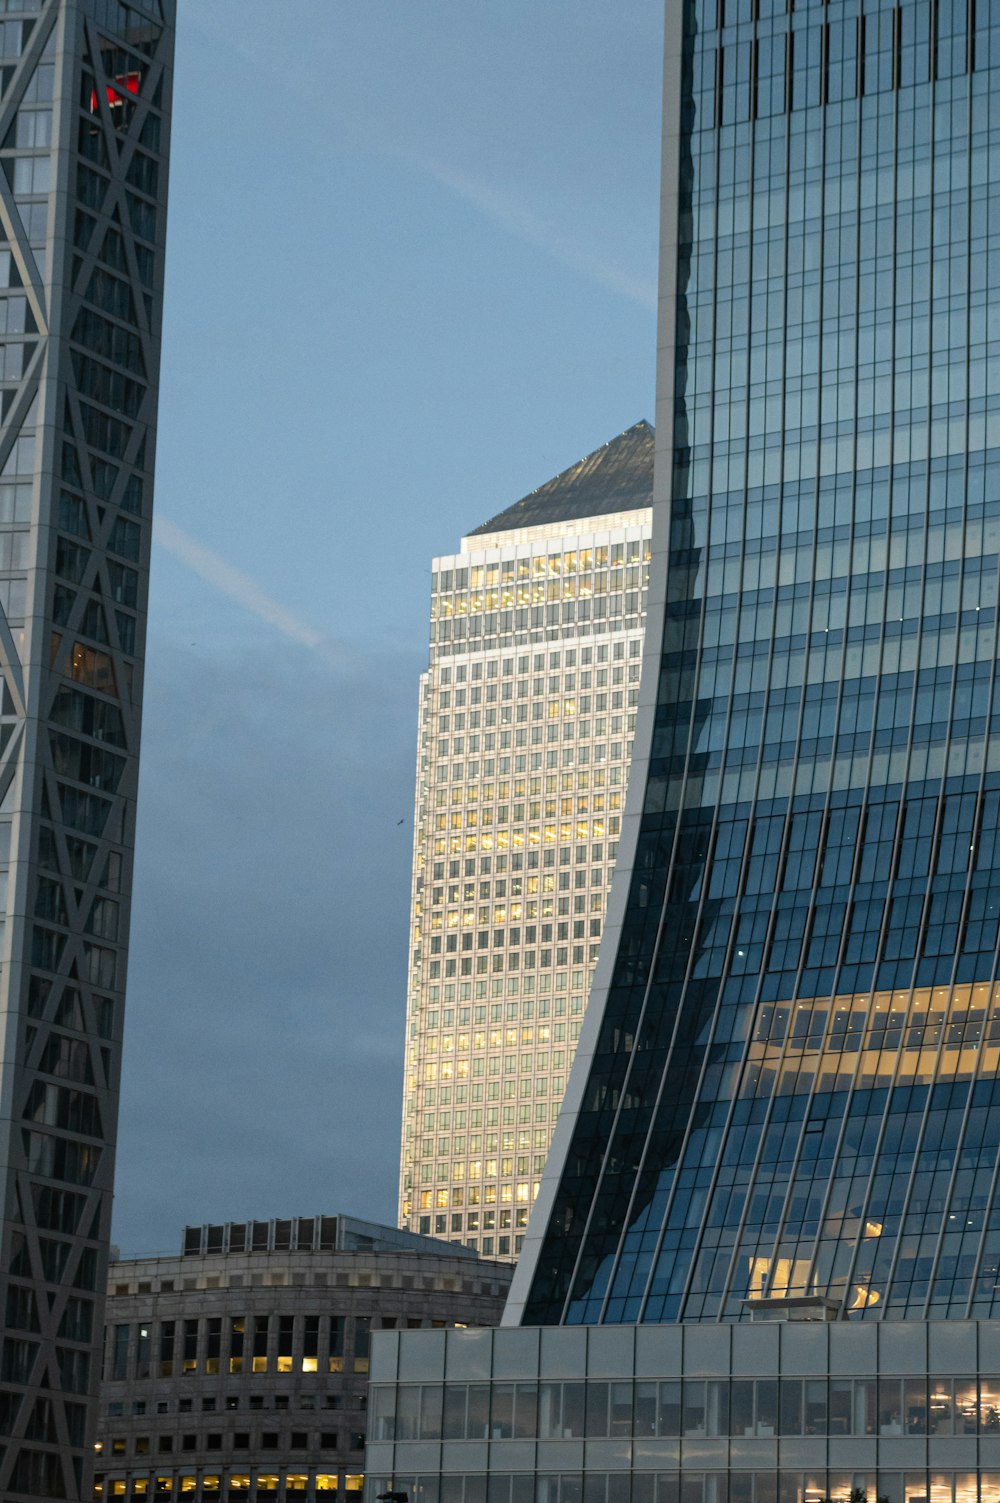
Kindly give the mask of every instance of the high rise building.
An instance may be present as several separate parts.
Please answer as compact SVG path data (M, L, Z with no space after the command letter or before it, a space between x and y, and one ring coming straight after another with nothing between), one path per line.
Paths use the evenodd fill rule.
M746 1320L749 1301L816 1294L855 1319L989 1316L997 1306L1000 1208L993 1212L1000 999L993 986L1000 906L1000 743L996 710L1000 399L989 376L1000 296L990 263L993 98L1000 99L990 10L912 3L892 12L851 4L834 20L821 10L720 13L713 5L670 7L672 92L693 114L668 120L665 195L677 238L664 244L667 351L658 398L675 423L660 479L670 503L660 535L668 587L656 688L639 744L645 801L628 854L634 872L615 963L594 1009L589 1077L567 1116L558 1187L536 1224L540 1244L520 1286L530 1321Z
M463 1242L490 1257L510 1258L519 1252L579 1035L618 843L637 701L649 553L654 435L642 421L463 538L459 553L433 561L429 667L421 684L399 1221L413 1230Z
M0 1146L2 1217L0 1224L0 1495L5 1499L80 1499L88 1490L110 1220L137 769L160 327L174 0L4 0L0 30L0 809L3 915L0 925Z
M1000 537L1000 287L994 253L1000 168L1000 16L994 6L941 3L803 5L677 0L667 10L658 444L647 643L621 855L580 1046L504 1323L487 1354L449 1338L438 1360L446 1415L467 1381L463 1440L489 1441L488 1456L457 1446L458 1419L443 1427L434 1467L409 1445L431 1435L400 1388L376 1391L380 1445L369 1466L443 1499L473 1495L488 1471L491 1503L537 1498L762 1503L883 1496L895 1503L972 1503L1000 1496L998 1413L1000 991L996 980L1000 881L997 590ZM472 1368L493 1378L486 1429L472 1379ZM402 1352L385 1355L389 1383L412 1372Z

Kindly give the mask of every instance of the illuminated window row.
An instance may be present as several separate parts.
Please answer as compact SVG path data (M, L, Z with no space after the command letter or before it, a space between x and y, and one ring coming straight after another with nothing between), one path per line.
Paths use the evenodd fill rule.
M451 569L439 569L432 573L432 592L436 594L453 590L490 588L533 577L556 576L591 570L650 561L649 541L630 541L592 547L588 546L564 552L544 552L498 563L468 565Z
M186 1498L195 1503L200 1499L250 1498L253 1487L257 1499L279 1499L283 1487L285 1496L337 1493L340 1489L337 1473L253 1470L224 1472L165 1472L125 1478L99 1477L95 1482L94 1496L98 1499L125 1499L132 1503L166 1503L175 1498ZM349 1494L360 1494L364 1486L364 1474L346 1474L342 1489Z
M610 628L633 629L642 623L642 593L637 590L627 594L527 607L495 613L498 617L476 615L433 622L430 627L432 656L515 645L528 642L544 628L550 637L581 637L590 632L603 634Z
M116 1323L107 1327L104 1374L105 1381L147 1380L152 1377L305 1372L367 1373L372 1322L371 1316L270 1315L262 1314L160 1321L156 1323Z
M624 609L635 613L638 603L629 603L628 595L622 600L620 592L648 587L648 570L612 571L609 576L589 575L577 578L527 584L478 595L443 596L432 603L431 621L469 617L471 635L477 634L472 622L481 618L480 612L508 611L512 608L535 607L565 601L597 599L609 595L610 615L619 616ZM622 572L626 577L624 581L613 576Z
M520 679L529 674L554 674L561 670L581 670L581 688L585 687L582 674L596 665L599 673L609 662L619 663L627 656L637 659L641 654L641 633L616 633L612 640L573 647L558 648L521 655L516 659L516 673ZM471 681L473 687L485 678L489 697L489 681L499 678L509 681L515 676L515 661L514 657L499 659L476 648L477 655L468 662L435 665L427 677L429 683L446 692L451 684L459 686ZM576 687L565 681L563 687ZM456 697L456 706L462 702ZM470 698L470 703L478 702Z
M454 1018L450 1013L456 998L456 985L448 982L443 988L437 985L427 988L427 996L430 1007L427 1026L432 1029L439 1027L437 1007L443 996L444 1007L440 1027L454 1027ZM556 986L552 986L553 972L540 979L539 992L545 994L554 990L558 993L566 993L570 977L573 991L589 983L589 975L582 970L554 972ZM501 1004L493 1002L489 1010L489 1023L500 1023L505 1015L508 1022L515 1021L519 1015L517 1003L508 1001L506 1015ZM505 995L502 983L476 982L474 995L478 999L489 995L495 998ZM463 982L458 984L458 1001L466 1004L473 995L473 983ZM533 994L514 979L507 986L507 997L517 997L522 990L525 996ZM486 1023L486 1007L478 1005L471 1009L473 1024ZM460 1027L470 1024L469 1008L460 1006L458 1010L458 1023ZM554 1004L555 1016L562 1016L566 1009L564 996L557 996ZM533 1016L532 1004L524 1003L519 1011L522 1019L529 1022ZM546 1018L548 1014L539 1002L538 1018Z

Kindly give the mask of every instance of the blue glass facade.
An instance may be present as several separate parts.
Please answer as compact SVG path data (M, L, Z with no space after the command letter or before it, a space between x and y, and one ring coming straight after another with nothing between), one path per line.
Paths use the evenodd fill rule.
M822 1295L855 1320L990 1316L1000 1289L1000 989L996 977L1000 882L1000 714L996 620L1000 518L1000 10L980 0L830 0L677 0L667 24L684 30L679 111L673 454L667 440L669 550L660 673L645 800L618 948L589 1067L523 1312L525 1325L746 1320L754 1299Z

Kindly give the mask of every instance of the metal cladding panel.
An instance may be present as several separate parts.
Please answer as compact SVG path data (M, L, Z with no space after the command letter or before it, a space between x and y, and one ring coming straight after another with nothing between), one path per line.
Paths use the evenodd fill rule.
M476 529L469 536L515 530L647 507L651 502L654 455L654 431L647 422L641 421Z

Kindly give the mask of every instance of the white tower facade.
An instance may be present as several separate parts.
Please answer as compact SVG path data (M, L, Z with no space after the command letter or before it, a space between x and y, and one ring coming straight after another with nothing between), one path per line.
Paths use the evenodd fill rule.
M400 1207L400 1223L420 1232L467 1243L488 1257L511 1258L519 1252L579 1034L617 848L637 698L651 527L653 429L641 422L463 539L458 553L433 560L429 667L421 679Z

